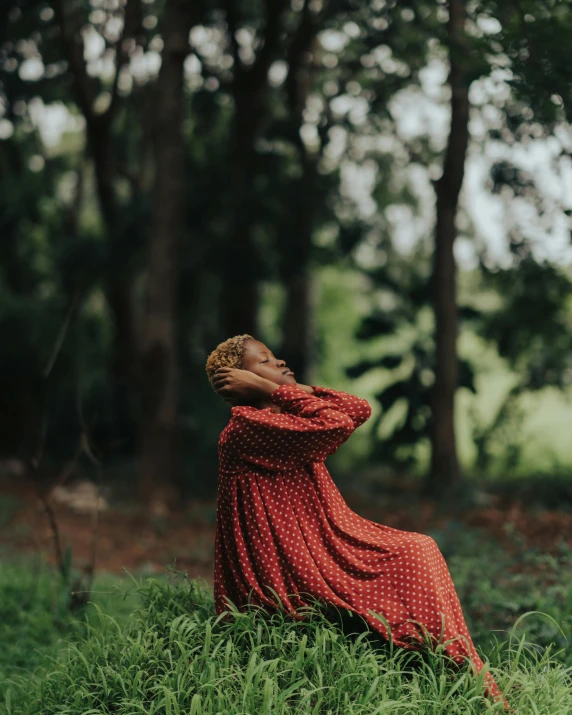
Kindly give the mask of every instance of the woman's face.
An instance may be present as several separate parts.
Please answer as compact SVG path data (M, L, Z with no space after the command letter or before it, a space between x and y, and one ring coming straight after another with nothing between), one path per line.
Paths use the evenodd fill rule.
M271 350L259 341L252 339L248 339L244 344L243 368L254 373L279 385L290 384L296 384L296 380L293 372L286 366L285 361L275 358Z

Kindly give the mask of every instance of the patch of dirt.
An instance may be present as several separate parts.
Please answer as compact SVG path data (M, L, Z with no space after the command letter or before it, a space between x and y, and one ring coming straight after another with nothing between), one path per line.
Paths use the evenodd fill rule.
M534 548L549 553L560 543L572 545L572 513L553 510L531 511L524 508L521 503L516 502L505 507L475 509L467 513L464 520L470 526L483 528L501 542L506 543L509 539L514 540L515 535L521 537L526 548Z
M124 568L130 571L144 570L162 572L168 564L187 572L191 578L202 578L212 585L213 575L216 502L192 500L177 511L161 516L146 514L135 509L119 509L107 506L97 512L79 506L68 499L57 501L51 497L50 503L55 516L63 548L71 544L74 561L79 566L89 564L96 538L96 571L121 572ZM381 505L347 491L343 494L350 508L367 518L396 528L424 533L444 527L452 517L472 527L479 527L508 547L515 542L515 533L520 540L522 548L534 547L550 553L561 541L572 545L572 514L556 511L529 512L518 503L474 508L462 514L444 514L435 502L412 499L407 506L387 500ZM2 487L0 500L11 500L12 507L8 514L0 511L0 543L20 552L41 552L54 563L53 531L42 503L34 489L20 486Z
M74 562L81 568L91 562L95 539L95 571L121 572L124 568L129 570L163 571L168 564L187 572L191 578L202 577L212 585L213 575L216 502L190 502L182 509L164 516L151 516L135 509L121 509L107 508L98 512L73 509L69 502L59 502L51 498L50 502L56 521L63 549L71 545ZM13 550L24 552L40 552L54 564L54 534L44 507L34 489L10 489L10 497L18 499L19 507L7 522L0 525L0 544L8 545Z

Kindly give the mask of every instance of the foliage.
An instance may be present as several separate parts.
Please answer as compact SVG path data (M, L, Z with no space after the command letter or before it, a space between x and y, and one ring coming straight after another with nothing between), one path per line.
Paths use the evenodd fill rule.
M534 643L539 652L555 646L560 660L572 666L572 548L564 543L557 546L551 555L534 548L526 548L510 523L505 524L506 538L513 545L509 551L476 529L468 529L464 525L451 521L444 530L435 535L448 563L473 639L487 652L492 645L491 633L497 641L509 638L516 620L530 612L550 614L550 618L531 616L526 618L515 632L514 637L524 636Z
M572 383L572 320L570 312L571 279L564 270L545 261L533 260L527 240L513 244L513 265L504 269L491 270L485 265L481 265L484 289L498 296L495 306L477 313L472 323L473 329L493 345L517 377L498 407L495 416L485 425L474 419L473 439L477 448L476 468L483 474L490 470L495 445L502 445L504 469L510 473L521 460L522 444L522 426L525 416L521 398L526 394L537 392L551 386L565 392Z
M420 442L427 439L431 414L430 395L434 379L434 351L433 320L430 310L428 284L421 255L406 263L394 255L385 266L370 271L372 304L377 307L363 319L356 332L356 340L363 342L377 341L378 350L374 357L356 363L345 370L350 378L357 378L371 370L383 369L389 375L386 384L375 396L381 408L371 428L373 440L372 459L410 470L416 460L415 449ZM462 357L459 360L459 387L475 393L474 368L470 361ZM402 417L380 438L380 428L400 403L404 406ZM469 306L460 308L461 317L473 318L474 312Z
M572 383L572 319L569 314L570 296L572 292L572 280L563 270L544 262L535 261L528 252L517 263L516 268L486 272L486 286L493 287L501 298L501 306L485 315L480 330L482 335L496 344L499 353L520 376L521 389L532 391L551 385L563 389ZM526 315L527 320L522 322L521 315Z

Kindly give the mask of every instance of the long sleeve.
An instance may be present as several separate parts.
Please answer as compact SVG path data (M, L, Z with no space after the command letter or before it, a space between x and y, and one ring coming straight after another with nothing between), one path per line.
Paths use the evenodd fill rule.
M333 404L341 411L352 418L356 429L368 420L372 412L371 407L366 400L355 396L345 392L317 386L312 386L316 397L324 399Z
M340 445L345 442L355 428L354 420L334 404L305 392L295 385L281 385L269 396L273 403L279 405L284 411L279 413L242 406L232 408L232 418L221 436L220 444L222 461L230 466L238 459L271 470L282 470L325 460L327 456L335 452Z

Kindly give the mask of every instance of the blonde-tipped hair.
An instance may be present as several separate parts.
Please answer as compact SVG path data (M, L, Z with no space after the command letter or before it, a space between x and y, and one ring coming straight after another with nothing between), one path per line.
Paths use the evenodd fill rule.
M244 343L250 339L255 339L250 334L243 334L229 338L218 345L209 355L206 364L206 372L211 385L216 371L220 367L242 368L244 351Z

